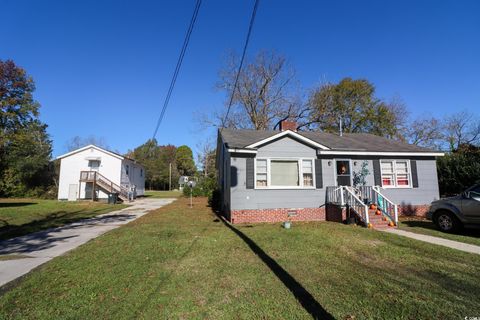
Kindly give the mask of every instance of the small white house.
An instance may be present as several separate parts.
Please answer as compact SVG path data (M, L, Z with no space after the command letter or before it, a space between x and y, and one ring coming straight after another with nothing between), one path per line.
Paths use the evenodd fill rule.
M60 166L58 199L73 201L81 199L90 199L94 200L98 199L107 198L109 194L117 193L122 200L127 200L131 196L143 196L145 188L145 172L144 167L133 160L119 154L104 149L94 145L88 145L88 146L78 149L57 157L61 161Z

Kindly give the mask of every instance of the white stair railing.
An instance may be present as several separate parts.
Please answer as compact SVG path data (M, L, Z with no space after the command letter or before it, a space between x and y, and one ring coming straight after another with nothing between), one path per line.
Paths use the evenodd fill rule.
M342 206L343 207L348 206L349 209L353 209L360 217L367 227L369 223L368 206L356 195L355 191L352 187L344 186L340 186L338 187L327 187L327 203L330 203Z
M343 197L343 192L342 187L327 186L326 191L326 202L329 203L339 205L343 205L344 202Z
M372 189L372 198L373 196L372 202L376 204L381 211L390 218L390 220L394 221L395 225L398 225L398 206L389 199L383 194L381 192L381 188L378 186L374 186L370 189Z
M344 186L342 188L344 191L345 205L347 205L355 211L361 218L367 227L369 224L369 213L368 206L356 195L355 191L352 187Z

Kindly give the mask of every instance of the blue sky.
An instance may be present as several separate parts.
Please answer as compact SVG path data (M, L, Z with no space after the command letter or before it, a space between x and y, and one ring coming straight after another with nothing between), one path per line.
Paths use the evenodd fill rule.
M12 59L35 79L37 87L35 97L41 104L41 119L48 124L54 143L54 157L64 152L66 141L75 136L93 135L104 138L111 148L124 152L143 143L152 135L196 0L168 1L106 1L0 0L2 11L0 22L0 59ZM273 49L287 56L296 68L303 89L311 88L322 80L337 81L344 77L367 78L376 85L378 96L387 99L398 94L414 115L429 114L437 116L465 109L478 113L480 97L480 1L285 1L261 0L248 52L253 53L261 49ZM203 0L197 22L167 113L157 136L159 143L194 146L213 132L198 130L194 113L221 108L226 97L214 88L227 50L241 51L253 3L245 0Z

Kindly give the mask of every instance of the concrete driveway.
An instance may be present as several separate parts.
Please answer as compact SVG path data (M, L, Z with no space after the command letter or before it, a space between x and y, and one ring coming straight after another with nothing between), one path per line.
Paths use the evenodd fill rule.
M54 228L11 239L0 241L0 256L8 255L23 257L20 259L0 261L0 287L15 279L24 275L34 268L83 244L90 240L99 236L104 233L130 222L144 215L152 210L157 209L174 201L176 199L161 199L144 198L135 200L130 207L91 218L82 220L62 227Z

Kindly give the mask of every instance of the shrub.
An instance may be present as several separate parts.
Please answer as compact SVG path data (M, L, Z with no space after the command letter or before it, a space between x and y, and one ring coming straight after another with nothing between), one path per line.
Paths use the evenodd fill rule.
M480 148L471 146L469 147L464 147L456 151L439 158L437 161L437 167L440 191L440 194L444 196L456 194L460 193L480 180Z
M188 186L184 187L183 192L184 196L190 196L190 192L192 192L192 196L197 197L201 196L208 197L212 197L213 193L217 188L217 182L215 178L216 177L212 177L208 176L209 177L199 177L198 181L196 183L195 187L191 188Z

